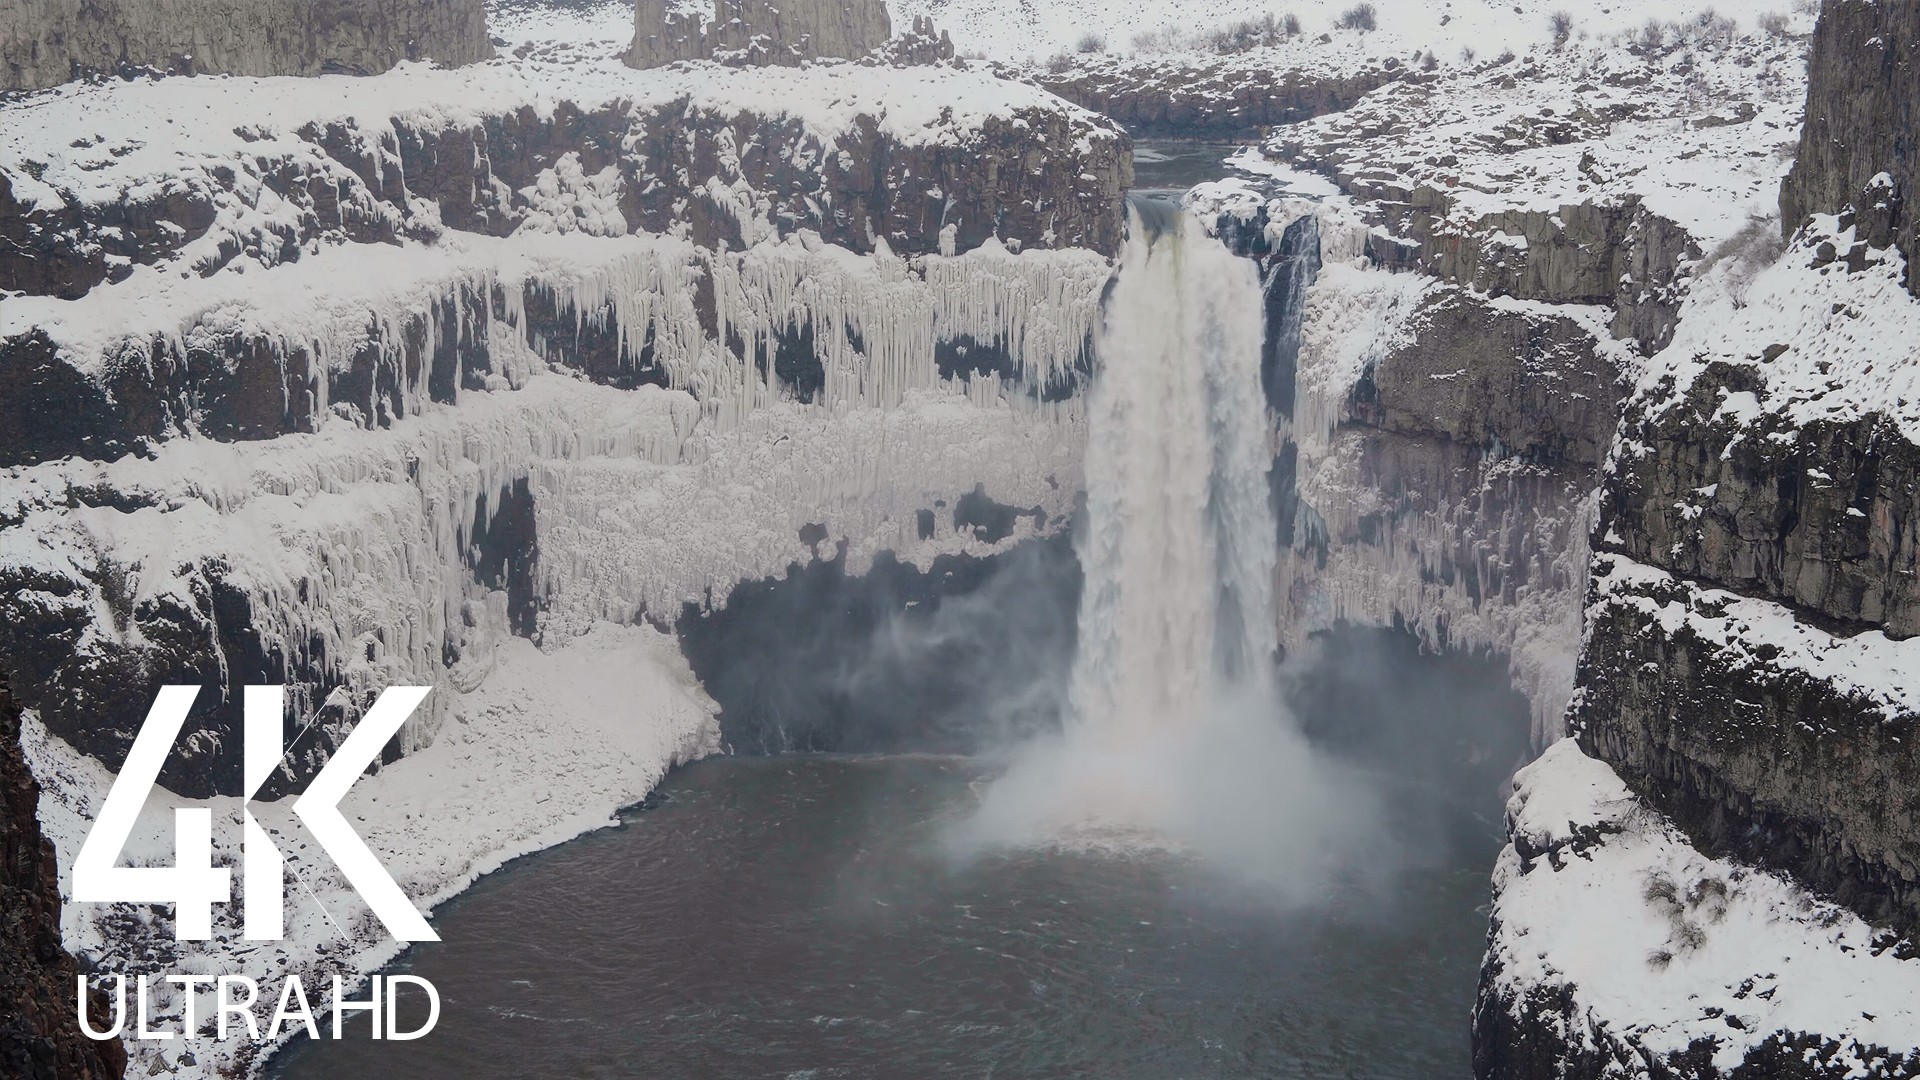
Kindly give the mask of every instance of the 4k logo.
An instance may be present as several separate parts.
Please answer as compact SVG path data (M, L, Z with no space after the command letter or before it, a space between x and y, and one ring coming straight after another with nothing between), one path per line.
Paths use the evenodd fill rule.
M200 687L163 686L75 860L73 876L74 898L82 902L173 903L177 940L204 940L212 937L212 905L232 900L231 870L212 865L212 810L202 807L179 807L174 811L175 857L172 867L119 867L118 861L168 752L176 741ZM291 808L388 930L402 942L439 941L437 935L339 811L338 803L429 692L429 687L392 687L384 692ZM284 935L284 862L282 853L251 811L251 801L283 758L284 687L247 686L244 699L243 806L244 937L251 940L280 940Z

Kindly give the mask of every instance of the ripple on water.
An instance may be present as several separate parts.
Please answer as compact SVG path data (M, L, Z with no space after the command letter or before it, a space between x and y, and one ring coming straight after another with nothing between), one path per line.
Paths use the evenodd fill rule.
M1483 932L1484 857L1410 873L1396 904L1306 910L1271 908L1214 881L1179 852L1146 844L1066 846L954 860L939 841L943 825L966 811L988 766L956 758L714 759L671 776L655 808L629 816L626 824L514 864L448 906L436 921L444 941L412 950L399 967L432 979L444 998L439 1028L423 1041L401 1044L354 1039L292 1047L269 1070L285 1080L367 1075L417 1078L840 1077L1466 1077L1470 1072L1466 1031Z

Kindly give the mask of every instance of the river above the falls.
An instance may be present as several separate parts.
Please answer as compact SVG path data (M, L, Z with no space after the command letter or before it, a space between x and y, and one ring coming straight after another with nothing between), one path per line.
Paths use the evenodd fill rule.
M416 947L393 969L430 978L444 999L438 1027L419 1042L371 1042L362 1034L337 1043L297 1040L268 1071L281 1080L373 1076L442 1080L632 1077L1324 1077L1437 1078L1469 1076L1468 1018L1483 935L1489 846L1474 842L1399 875L1391 897L1329 898L1305 910L1282 910L1166 851L1013 853L954 862L939 842L946 824L972 808L993 767L967 758L786 756L712 759L678 771L620 825L512 864L442 908L435 921L443 942Z

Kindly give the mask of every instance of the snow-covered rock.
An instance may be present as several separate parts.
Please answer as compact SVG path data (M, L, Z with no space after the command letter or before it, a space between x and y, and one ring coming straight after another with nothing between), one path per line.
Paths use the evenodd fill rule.
M328 72L366 74L384 71L403 61L429 59L454 66L491 58L484 0L335 0L323 4L300 0L165 0L12 0L0 12L0 91L49 87L83 75L146 69L164 72L310 76Z

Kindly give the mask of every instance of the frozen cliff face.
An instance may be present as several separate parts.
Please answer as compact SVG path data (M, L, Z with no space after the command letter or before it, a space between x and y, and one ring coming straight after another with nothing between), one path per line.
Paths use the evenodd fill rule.
M639 69L685 60L711 58L735 64L791 66L816 58L860 58L885 45L893 35L886 0L719 0L707 11L679 0L640 0L636 5L635 36L626 63Z
M683 385L702 379L694 338L722 340L741 355L784 341L796 359L811 322L788 322L785 306L842 302L787 283L795 272L740 253L764 248L835 273L821 250L909 255L1016 247L1113 251L1119 242L1118 192L1130 179L1126 141L1107 124L1030 88L965 71L838 66L741 72L708 67L638 74L618 66L498 62L450 72L412 68L370 80L342 80L320 105L293 80L88 87L21 104L0 117L0 180L18 247L0 261L0 279L27 294L4 305L0 462L112 455L188 426L227 439L310 430L332 410L378 425L484 379L454 355L504 317L523 329L540 355L572 362L602 381ZM1013 294L995 294L950 317L955 335L992 335L968 321L1012 319L1022 336L1072 335L1043 309L1027 319ZM819 351L831 357L888 331L856 322L819 329ZM1075 337L1041 359L1043 384L1082 351ZM239 322L220 314L233 303L265 304L275 316ZM892 285L849 283L875 315ZM825 371L783 371L810 398ZM47 133L76 125L97 132L77 147ZM591 247L574 269L553 244ZM147 129L178 133L161 144L138 137Z
M1912 260L1920 255L1920 212L1914 201L1920 170L1911 149L1911 134L1920 124L1920 69L1916 68L1920 46L1920 10L1909 4L1853 1L1823 4L1810 52L1806 121L1793 170L1781 187L1782 226L1791 234L1816 213L1839 214L1850 209L1859 228L1857 242L1876 248L1896 246ZM1920 294L1920 275L1910 261L1905 284Z
M921 530L918 513L978 489L1058 527L1077 489L1077 387L1117 231L1127 144L1109 125L1028 87L961 70L869 67L633 72L611 61L563 65L505 60L452 72L416 68L332 84L346 96L316 99L289 80L81 87L0 112L9 178L43 245L87 269L0 299L0 380L8 384L0 456L8 464L4 551L14 663L49 729L102 759L115 761L160 682L284 682L321 735L279 782L296 785L383 684L480 680L505 634L572 635L599 621L670 620L685 603L722 604L731 585L844 546L854 573L884 549L921 564L942 553L989 553L1041 528L984 541L958 525ZM197 795L231 787L238 769L229 697L209 693L165 781ZM190 221L153 224L152 243L101 251L116 205L142 202ZM43 134L56 117L119 115L102 158ZM427 746L446 711L431 705L398 749ZM134 137L134 126L178 132L161 146Z
M0 1068L21 1080L116 1080L123 1074L128 1056L120 1041L95 1041L81 1034L72 1004L78 966L61 944L59 874L54 846L42 832L38 816L40 788L22 752L20 709L0 680L0 1011ZM103 996L95 1008L106 1007Z
M961 69L838 64L743 69L696 63L648 72L528 36L508 57L452 71L411 64L371 78L173 80L60 88L0 106L0 157L10 257L0 317L0 564L6 665L28 694L21 739L43 785L39 813L66 864L159 684L205 687L132 846L135 859L170 850L170 809L188 802L214 811L218 852L235 839L240 685L286 684L290 753L267 784L270 799L300 789L385 686L431 685L429 698L352 797L364 832L410 897L429 907L508 858L576 835L641 797L670 765L716 748L715 712L666 627L724 608L738 582L799 574L831 559L835 575L978 560L1062 528L1078 492L1089 337L1118 242L1128 143L1112 125L1032 87ZM311 975L368 970L393 958L394 944L331 866L289 863L317 899L290 911L290 936L247 961ZM70 905L67 944L114 971L134 963L231 968L241 937L182 945L148 908ZM237 1040L193 1050L136 1043L134 1071L204 1076L244 1073L260 1051ZM296 843L293 819L272 809L266 827ZM983 530L977 507L1019 509ZM160 1003L163 1024L186 1011L177 994Z
M84 74L141 68L180 73L256 75L376 74L407 60L430 60L454 66L491 58L483 0L171 0L13 0L0 14L0 90L46 88Z
M1519 779L1475 1023L1476 1073L1484 1078L1638 1075L1911 1076L1920 1022L1912 966L1916 864L1912 609L1916 363L1907 264L1888 234L1842 203L1816 208L1784 250L1772 209L1798 130L1800 67L1792 37L1722 34L1711 21L1661 28L1686 37L1575 44L1376 89L1352 109L1289 127L1243 164L1272 175L1281 195L1221 184L1196 196L1272 240L1301 214L1317 220L1323 265L1306 294L1276 470L1293 492L1282 625L1406 622L1434 645L1502 650L1535 705L1537 744L1573 732ZM1316 194L1301 166L1332 176L1339 195Z

